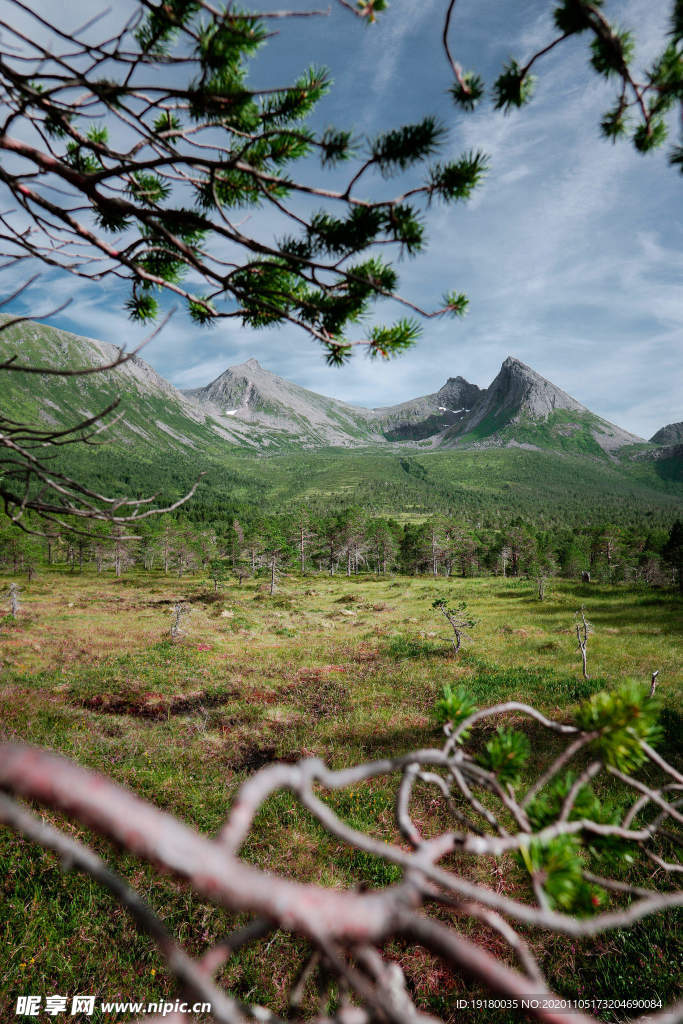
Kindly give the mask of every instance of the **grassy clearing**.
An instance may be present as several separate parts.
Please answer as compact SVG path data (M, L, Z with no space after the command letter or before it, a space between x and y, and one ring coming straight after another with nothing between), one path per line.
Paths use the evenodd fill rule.
M584 696L629 677L646 681L656 667L667 708L665 747L673 753L683 680L677 672L682 604L670 595L556 581L543 604L536 599L534 582L496 579L293 577L271 598L257 581L228 585L215 597L205 579L131 575L120 580L54 571L25 584L19 621L1 620L1 737L46 745L103 771L206 832L218 830L234 791L249 773L268 761L317 755L336 766L440 742L431 709L444 682L464 682L480 706L509 698L527 699L553 715L565 715ZM88 880L62 873L55 859L6 833L0 836L0 871L4 900L0 937L0 1020L12 1019L18 993L96 993L106 999L170 999L174 987L151 943L135 934L124 913ZM531 936L551 978L561 991L606 995L674 995L676 982L671 966L680 956L673 915L588 945ZM397 870L365 854L340 847L285 794L274 797L261 813L243 855L254 862L297 878L333 885L385 885L397 880ZM137 887L190 951L198 951L238 921L96 839L95 843ZM302 946L279 932L230 961L221 977L235 992L280 1008ZM354 826L392 840L394 789L382 779L329 798L338 813ZM473 989L417 951L394 949L423 1005L454 1020L453 999ZM465 601L478 623L466 648L454 658L446 624L431 603L437 598ZM582 604L595 627L588 654L590 681L582 680L573 626L575 612ZM192 606L180 643L169 640L172 605L181 598ZM552 750L541 730L525 724L532 741L532 776ZM417 804L417 817L436 828L443 813L426 792ZM525 884L513 860L492 867L501 885ZM463 927L498 952L496 938L465 922ZM491 864L466 869L491 885Z

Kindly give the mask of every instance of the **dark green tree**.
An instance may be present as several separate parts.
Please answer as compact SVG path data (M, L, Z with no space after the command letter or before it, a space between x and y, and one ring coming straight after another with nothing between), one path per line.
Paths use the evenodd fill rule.
M213 583L215 593L217 593L220 585L226 581L227 577L227 565L225 560L220 558L212 558L208 564L208 573L210 581Z
M260 566L268 573L270 595L274 594L286 567L292 562L295 552L281 524L273 520L263 524L261 531L262 548L260 556Z
M662 549L662 558L671 566L674 577L677 581L680 590L683 594L683 524L680 519L677 519L672 526L668 539Z

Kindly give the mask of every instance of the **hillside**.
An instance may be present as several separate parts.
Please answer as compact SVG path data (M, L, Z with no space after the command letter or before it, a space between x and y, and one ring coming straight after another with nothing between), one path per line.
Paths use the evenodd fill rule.
M38 424L46 428L71 426L98 413L117 399L120 403L115 413L120 417L107 434L122 450L183 453L205 448L220 437L220 424L213 424L203 411L188 400L137 355L115 369L89 375L69 377L27 374L9 371L0 374L0 399L3 411L14 419ZM19 364L60 369L85 369L111 363L120 351L113 346L93 339L87 339L34 322L14 325L0 333L0 354L4 359L15 355Z

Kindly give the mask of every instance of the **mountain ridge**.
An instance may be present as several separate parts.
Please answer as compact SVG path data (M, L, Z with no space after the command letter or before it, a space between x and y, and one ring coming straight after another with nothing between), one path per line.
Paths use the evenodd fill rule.
M630 448L644 458L661 452L661 445L649 443L594 414L588 408L515 357L508 356L490 385L484 389L460 376L449 376L439 390L395 405L364 408L310 391L267 370L254 357L228 368L205 387L179 391L136 354L115 369L85 377L47 377L26 379L19 373L5 373L2 378L3 403L12 403L28 417L50 424L67 424L94 414L119 395L121 419L112 430L112 436L130 445L220 450L225 444L263 454L327 447L439 450L447 448L527 447L610 458ZM115 346L29 321L0 332L0 353L5 357L17 354L23 363L68 368L110 362L119 350ZM41 380L39 396L29 386Z
M153 491L175 501L204 472L198 509L215 514L237 502L270 503L306 502L321 508L350 503L391 514L410 515L456 507L478 517L492 502L500 515L534 514L571 516L576 523L587 513L629 518L636 508L666 521L678 512L683 485L683 447L648 443L622 432L617 439L628 443L608 452L594 438L614 428L514 358L486 389L473 385L460 376L450 376L437 392L395 405L365 409L318 395L269 372L253 359L234 366L210 399L201 388L183 395L136 354L114 370L75 377L6 372L0 375L0 414L16 422L68 429L120 399L114 421L100 438L109 444L95 448L78 445L62 450L60 466L101 493L148 495ZM110 362L120 349L30 321L0 332L0 362L14 355L26 365L73 369Z
M460 376L448 378L439 391L391 406L366 408L314 393L268 371L254 358L228 368L205 387L186 390L182 393L210 414L234 417L236 421L257 423L296 434L304 422L308 424L314 439L302 442L346 445L393 443L441 448L466 444L481 446L533 445L528 435L534 423L543 422L553 427L538 438L542 447L551 447L554 434L558 450L573 448L610 455L626 446L648 444L643 439L603 419L517 358L508 355L490 386L483 389ZM572 435L578 443L572 446Z
M373 432L368 436L365 412L347 403L318 394L268 371L253 357L245 362L229 367L205 387L185 390L181 393L213 416L230 417L233 423L243 422L262 426L275 432L283 431L302 438L303 446L309 447L313 444L342 445L351 438L360 441L381 441L381 437Z

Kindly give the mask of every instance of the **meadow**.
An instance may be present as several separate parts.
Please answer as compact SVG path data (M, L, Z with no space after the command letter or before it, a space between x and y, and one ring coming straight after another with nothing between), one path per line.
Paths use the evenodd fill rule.
M674 759L680 742L682 601L670 592L552 580L541 603L533 579L290 575L272 597L261 579L227 583L216 591L205 576L79 574L52 567L22 585L22 606L17 619L0 619L0 734L3 740L20 740L49 747L105 773L207 834L217 832L239 783L264 763L316 755L335 767L440 743L440 730L432 710L444 683L463 683L481 707L510 697L526 701L555 717L567 717L582 698L629 678L648 683L655 669L664 706L662 752ZM13 1019L17 995L27 992L94 993L110 999L171 999L174 985L151 941L138 935L122 910L90 880L62 871L57 859L4 831L0 832L0 883L4 892L0 931L0 1020ZM579 942L529 933L529 939L557 991L612 996L657 993L665 1003L675 997L683 954L673 912L596 940ZM262 809L243 857L289 876L333 886L383 886L398 879L398 869L327 836L288 794L278 794ZM200 900L190 891L94 838L93 843L131 881L191 952L198 952L241 920ZM302 945L277 931L228 961L221 977L233 993L281 1010ZM423 1007L455 1021L454 1000L477 989L433 963L427 953L393 948ZM381 838L394 839L392 785L379 779L328 798L343 819ZM464 601L476 622L461 652L454 655L447 624L432 604L439 598ZM525 883L516 861L502 857L477 877L511 892ZM588 647L588 680L583 679L573 622L581 605L595 628ZM529 776L537 775L549 742L532 726L522 725L533 739ZM180 600L190 608L178 640L169 637L173 607ZM423 821L443 813L427 795L420 810ZM482 938L485 926L468 922L462 926ZM488 949L502 951L494 933L485 937Z

